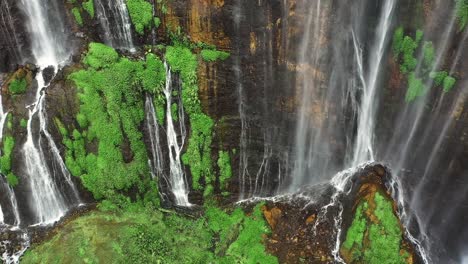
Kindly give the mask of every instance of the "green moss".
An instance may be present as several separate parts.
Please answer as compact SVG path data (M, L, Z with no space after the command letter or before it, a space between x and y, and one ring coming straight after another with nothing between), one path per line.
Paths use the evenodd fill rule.
M10 82L8 87L11 94L22 94L26 92L28 84L26 79L24 78L18 78L20 79L15 79Z
M178 105L175 103L174 102L171 106L171 112L172 118L174 121L178 121Z
M26 128L27 126L28 121L24 119L21 119L20 121L20 125L22 128Z
M168 211L163 213L150 207L143 207L137 204L129 204L125 210L119 210L113 203L103 202L99 210L67 223L59 233L41 245L33 245L22 258L21 263L146 263L179 263L183 264L200 263L278 263L277 259L265 252L265 247L262 243L264 235L269 233L269 229L262 216L259 205L249 217L240 209L236 209L233 213L229 214L217 208L208 208L205 216L198 219L190 219Z
M404 37L404 32L403 27L398 27L395 31L394 33L393 40L392 48L393 54L396 58L398 58L402 50L402 46Z
M436 86L441 86L443 84L444 80L448 75L449 74L445 71L442 71L438 72L431 72L429 77L433 79Z
M448 76L444 78L443 85L443 90L444 92L448 92L453 89L454 86L456 82L456 79L451 76Z
M0 158L0 166L1 172L5 175L7 175L11 173L12 167L12 158L13 150L15 146L15 139L11 136L5 136L3 140L3 145L2 154Z
M432 42L428 42L426 41L423 46L423 63L424 69L425 71L429 71L433 68L434 64L435 56L435 52L434 47Z
M410 102L415 100L416 98L424 95L426 91L426 89L422 79L416 77L416 74L413 72L409 74L408 83L408 87L405 98L406 102Z
M91 16L89 17L94 18L95 15L94 0L89 0L82 3L82 5L83 9L87 11L87 13Z
M231 55L227 52L222 51L207 49L205 49L201 51L201 55L204 60L208 62L213 62L219 60L226 60Z
M404 36L403 28L399 27L394 34L392 49L395 57L398 61L401 56L400 65L400 69L402 73L408 76L408 87L405 98L406 102L412 102L418 97L423 96L430 87L425 87L425 82L426 84L431 77L434 81L435 86L439 86L443 85L444 91L447 92L453 88L456 81L453 77L449 76L446 71L430 72L434 69L435 55L435 51L433 43L429 41L424 42L421 48L420 43L424 33L418 29L414 40L409 36ZM415 52L419 47L423 53L422 62L419 62L420 67L416 69L418 65L418 59L414 56Z
M218 165L220 174L219 178L220 188L222 189L226 188L227 183L228 181L232 176L231 158L228 151L219 151L219 155L218 159L217 164Z
M468 23L468 0L455 0L456 2L456 12L457 20L459 27L459 31L463 31Z
M159 17L154 17L153 19L154 25L156 29L160 27L161 23L161 21Z
M130 16L136 32L141 35L143 35L145 29L151 28L151 24L153 21L153 9L152 5L148 2L144 0L126 0L127 5Z
M79 26L83 26L83 21L79 8L75 7L72 9L72 13L74 17L76 22Z
M354 218L351 225L346 234L346 239L342 245L341 252L344 256L347 263L391 264L402 263L400 264L408 263L409 254L403 244L403 233L398 219L393 210L393 205L391 200L380 193L376 192L373 199L370 204L364 200L357 207Z
M19 184L19 181L17 176L12 173L10 173L6 175L6 178L9 185L14 188L15 187Z

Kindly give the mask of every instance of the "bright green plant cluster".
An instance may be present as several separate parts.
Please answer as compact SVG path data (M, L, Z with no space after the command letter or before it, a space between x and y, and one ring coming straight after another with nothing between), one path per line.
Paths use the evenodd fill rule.
M94 18L95 14L94 0L89 0L82 3L82 5L83 9L87 11L87 13L91 16L89 17Z
M153 8L151 4L145 0L126 0L128 10L133 24L135 28L135 30L138 34L143 35L145 29L151 28L151 24L153 21Z
M401 57L400 71L408 77L408 88L404 99L408 102L412 102L417 98L426 94L429 89L426 85L432 79L436 86L443 86L443 91L448 92L453 88L457 80L451 76L448 76L448 73L444 71L436 72L430 72L434 69L435 59L435 51L433 43L429 41L425 41L422 46L420 45L423 35L423 31L417 30L415 40L409 36L405 36L403 28L401 26L395 30L392 47L393 54L397 60ZM419 63L417 58L415 56L415 51L419 48L421 48L422 56L422 61ZM418 68L418 62L420 66Z
M416 75L413 71L409 74L408 81L408 89L405 98L406 102L410 102L421 96L425 94L426 90L425 86L422 80L422 79L416 77Z
M20 79L15 79L10 82L8 87L11 94L22 94L26 92L28 84L26 78L18 78Z
M456 14L458 22L459 27L459 31L463 31L467 25L468 23L468 0L455 0L456 2Z
M191 131L188 147L182 158L185 165L189 165L192 176L192 180L193 188L197 190L202 190L201 179L204 178L205 188L205 196L209 195L213 190L214 179L213 176L213 169L211 153L212 131L214 124L213 120L202 111L200 101L198 95L197 70L198 64L196 56L189 48L179 44L174 45L166 48L166 59L174 72L179 73L182 81L182 99L184 108L190 119Z
M206 217L208 221L208 225L212 232L216 233L218 238L215 243L215 255L224 257L218 263L248 263L269 264L278 263L277 258L266 253L265 247L262 243L262 237L270 232L268 225L264 220L261 209L262 204L257 204L250 216L246 216L242 210L238 208L230 214L227 214L219 208L211 207L206 210Z
M354 218L351 225L346 234L346 239L342 245L341 252L349 263L390 264L403 263L408 263L409 254L403 245L403 233L398 219L394 212L392 201L377 191L371 204L366 201L362 201L357 207Z
M392 49L394 53L394 56L398 58L401 53L402 57L402 64L400 65L400 69L402 73L406 74L411 71L415 70L418 62L414 55L415 52L421 40L423 35L422 31L418 30L414 39L409 36L404 36L403 28L400 27L395 30Z
M219 179L220 189L225 189L229 180L232 176L231 158L229 152L225 151L219 151L219 155L217 163L220 172Z
M156 29L160 27L161 23L161 21L159 17L154 17L153 21L154 23L154 25Z
M78 95L80 102L80 110L77 117L80 128L65 128L58 123L58 128L64 138L63 142L67 149L65 161L67 166L72 174L81 178L84 186L91 191L96 199L111 198L117 193L128 190L133 187L137 187L144 193L143 189L147 188L149 177L148 159L140 128L144 119L144 105L142 92L157 89L151 85L159 85L161 81L153 78L165 77L163 73L155 74L156 57L148 55L148 64L144 61L132 61L125 58L120 58L112 48L99 43L90 43L89 52L83 60L87 68L71 74L70 79L74 81L78 89ZM125 148L132 154L124 156ZM73 131L69 135L68 131Z
M18 183L18 179L12 172L12 158L13 150L15 146L15 141L14 137L10 136L5 136L3 140L3 145L2 154L0 158L0 165L1 173L5 175L8 182L10 186L15 187Z
M255 207L254 212L248 217L240 208L229 214L217 208L207 208L206 216L198 219L185 218L169 211L162 212L152 207L142 206L142 202L126 205L125 210L115 211L116 207L104 201L99 210L67 223L65 227L70 232L60 232L50 240L41 245L32 247L22 259L22 263L105 263L175 263L185 264L198 263L248 263L271 264L278 263L276 258L266 253L263 243L263 236L269 233L268 226L263 218L259 206Z
M72 13L74 17L76 22L79 26L83 26L83 21L79 8L75 7L73 8L72 9Z
M210 49L204 49L201 51L201 55L204 60L208 62L213 62L219 60L225 61L228 57L229 59L230 54L227 52Z

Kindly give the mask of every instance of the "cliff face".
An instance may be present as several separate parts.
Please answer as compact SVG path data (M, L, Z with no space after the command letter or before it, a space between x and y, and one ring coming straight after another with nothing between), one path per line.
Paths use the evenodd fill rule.
M358 133L358 106L362 99L362 90L355 89L359 70L355 60L356 47L352 37L357 35L359 49L363 53L364 71L368 71L374 36L378 30L379 16L385 1L363 1L359 3L332 1L315 6L314 1L284 0L189 0L176 0L162 3L151 2L154 15L160 19L159 27L144 28L140 35L132 25L131 34L137 52L120 51L131 58L143 58L150 44L171 44L171 34L181 33L194 43L202 42L230 53L228 60L211 62L199 58L198 74L199 97L204 112L214 120L213 137L211 152L214 161L218 160L220 151L228 151L231 157L232 175L227 190L232 194L221 200L231 201L252 196L267 196L286 191L294 179L296 162L301 154L298 138L304 131L305 145L317 164L305 172L303 184L325 181L348 165ZM460 209L468 194L459 185L466 185L468 145L468 116L466 94L468 65L466 44L467 32L459 29L453 10L454 6L441 0L402 0L397 3L379 77L379 91L373 103L377 105L374 141L376 160L391 164L402 183L408 204L418 213L408 218L408 225L437 226L432 234L440 237L440 243L450 245L448 255L454 254L466 234L457 234L456 228L447 229L445 224L437 224L446 215L450 215L452 226L461 227L466 216ZM25 106L32 103L37 86L32 79L37 72L34 66L17 67L33 61L23 9L12 0L0 3L0 68L4 109L11 113L16 146L13 152L12 170L21 181L15 189L20 204L27 204L28 187L24 182L22 146L26 139L26 128L20 124L29 117ZM89 42L106 42L106 33L102 30L98 15L92 16L81 8L82 0L74 4L58 0L64 18L71 49L75 50L69 64L60 72L46 92L48 127L64 158L66 149L55 120L59 120L67 127L76 127L79 104L75 84L66 78L77 69ZM400 25L405 34L414 38L418 28L424 32L423 41L431 41L435 49L436 70L446 70L458 81L449 93L429 81L424 99L408 102L405 98L410 85L409 76L401 71L402 58L391 49L393 33ZM28 89L24 94L13 95L8 86L14 72L28 71ZM202 191L191 190L191 201L202 205ZM83 26L78 25L72 10L79 6ZM413 52L418 61L423 61L422 45ZM79 186L85 200L92 201L92 196ZM142 125L145 143L149 142L149 131ZM20 212L25 219L29 219L29 208ZM131 160L131 152L124 152L126 159ZM312 87L309 93L303 93L304 87ZM305 126L298 125L300 118L304 119ZM113 20L112 11L104 9ZM446 203L454 204L454 208L447 208ZM215 166L216 174L221 169Z

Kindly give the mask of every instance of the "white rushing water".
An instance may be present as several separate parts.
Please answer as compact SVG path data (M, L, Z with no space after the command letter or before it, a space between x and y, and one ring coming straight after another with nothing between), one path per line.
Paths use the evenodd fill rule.
M376 36L372 45L370 56L369 71L363 83L361 103L359 106L357 137L355 142L352 166L356 166L367 161L374 161L375 157L374 152L374 134L378 102L378 91L381 87L378 81L381 70L383 56L391 35L390 31L392 22L392 17L395 6L395 0L386 0L381 12L379 24L376 30ZM360 61L359 69L362 81L363 77L362 62L362 57L357 60ZM353 33L354 40L356 38Z
M131 28L131 22L126 5L124 0L95 0L97 15L104 32L104 40L106 44L117 49L124 49L133 52L135 51Z
M150 95L146 95L145 108L148 132L149 132L151 148L152 158L149 163L151 170L151 174L153 179L157 179L161 183L163 180L165 184L170 185L170 180L164 170L164 159L162 147L160 137L160 131L157 117L154 106L153 101ZM163 198L167 199L167 194L160 190L159 193Z
M40 69L36 75L37 88L35 100L29 107L29 117L27 125L27 139L22 149L25 163L25 170L31 193L30 199L34 213L36 224L50 224L64 216L68 209L68 205L62 192L54 180L63 177L66 185L73 193L76 205L80 202L78 193L65 166L58 149L50 134L47 130L47 120L45 106L45 91L50 84L45 82L43 74L46 67L53 66L54 75L58 72L58 67L68 59L68 55L65 51L66 44L63 36L64 32L55 30L62 25L52 25L44 0L21 0L27 14L33 55ZM50 168L47 163L46 154L43 148L49 149L54 166ZM62 23L60 19L53 23Z
M166 74L166 82L164 92L166 100L166 126L167 142L169 154L170 176L170 184L172 192L174 195L176 204L182 206L191 206L191 205L188 199L188 186L183 166L181 160L181 154L185 144L186 136L186 132L183 108L182 104L178 104L178 122L180 134L180 142L179 142L175 126L174 125L174 118L172 115L172 105L174 102L172 92L174 91L173 87L171 70L165 62Z

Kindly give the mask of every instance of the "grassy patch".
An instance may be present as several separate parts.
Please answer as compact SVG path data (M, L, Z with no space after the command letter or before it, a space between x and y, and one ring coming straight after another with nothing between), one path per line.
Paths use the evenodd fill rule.
M95 15L94 0L89 0L82 3L82 5L83 9L87 11L87 13L91 16L89 17L94 18Z
M99 210L77 219L65 225L58 234L48 241L40 245L33 246L22 259L20 263L175 263L266 263L277 263L277 259L266 253L262 237L270 232L258 205L252 213L247 215L240 209L236 209L233 213L229 214L218 208L207 208L206 216L196 219L186 218L170 212L164 213L154 209L136 204L129 205L125 210L115 211L105 211L113 206L108 204Z
M213 62L219 60L226 60L231 55L227 52L209 49L203 49L201 52L202 59L208 62Z

